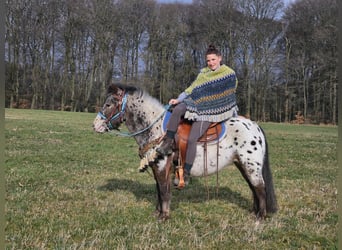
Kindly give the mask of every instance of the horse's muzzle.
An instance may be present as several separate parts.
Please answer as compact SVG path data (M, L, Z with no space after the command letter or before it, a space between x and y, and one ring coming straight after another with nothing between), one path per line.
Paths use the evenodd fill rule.
M95 131L96 132L100 133L104 133L108 131L109 130L106 124L104 119L99 115L98 114L94 120L93 124L93 128Z

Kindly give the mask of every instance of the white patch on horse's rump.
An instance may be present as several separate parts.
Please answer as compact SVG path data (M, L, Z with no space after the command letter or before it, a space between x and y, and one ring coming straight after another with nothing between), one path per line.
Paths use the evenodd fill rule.
M244 168L252 183L256 185L263 184L262 170L263 162L263 156L266 150L265 146L266 144L263 134L256 123L244 118L233 118L230 120L226 121L226 129L225 134L220 140L218 146L216 142L211 142L207 144L205 154L203 145L198 144L196 157L191 172L191 176L199 176L197 177L213 174L225 167L232 165L237 158Z

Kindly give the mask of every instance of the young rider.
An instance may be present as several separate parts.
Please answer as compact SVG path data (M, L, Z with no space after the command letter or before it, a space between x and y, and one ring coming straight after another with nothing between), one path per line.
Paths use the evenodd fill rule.
M196 154L196 147L197 141L206 131L212 122L220 122L236 115L238 110L236 103L236 98L235 94L238 81L237 80L234 70L223 64L221 66L222 57L220 52L211 44L206 51L206 60L207 66L201 70L196 79L187 89L179 95L177 99L170 99L169 104L175 106L167 126L166 135L161 144L156 150L160 154L169 156L172 152L172 146L174 142L174 138L180 121L183 116L193 122L188 140L184 170L184 178L189 179L190 173Z

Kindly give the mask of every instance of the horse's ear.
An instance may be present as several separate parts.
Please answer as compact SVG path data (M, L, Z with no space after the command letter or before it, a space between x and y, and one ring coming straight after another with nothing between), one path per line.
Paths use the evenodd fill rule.
M118 88L115 84L114 85L113 83L109 85L107 89L107 93L109 94L112 93L116 94L117 93L119 89Z

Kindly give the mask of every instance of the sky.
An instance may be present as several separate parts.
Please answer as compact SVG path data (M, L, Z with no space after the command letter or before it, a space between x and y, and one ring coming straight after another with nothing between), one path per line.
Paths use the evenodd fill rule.
M157 0L157 2L164 3L171 3L175 2L184 3L192 3L192 0Z
M157 0L158 2L163 3L171 3L175 2L184 3L192 3L192 0ZM295 0L284 0L284 2L285 6L286 6L294 1Z

